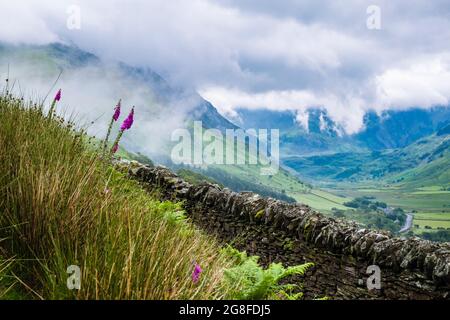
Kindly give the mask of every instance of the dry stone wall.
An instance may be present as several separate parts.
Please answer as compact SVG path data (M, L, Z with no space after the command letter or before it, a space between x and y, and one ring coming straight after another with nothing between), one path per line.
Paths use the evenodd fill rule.
M121 162L120 167L127 169L131 177L138 180L150 191L158 190L165 199L184 201L186 211L195 224L219 239L253 255L259 255L261 263L281 262L285 265L293 265L306 262L313 262L316 266L301 280L307 299L328 296L334 299L450 299L450 243L435 243L417 238L405 238L392 237L389 233L365 229L353 222L327 217L302 204L290 204L270 198L265 198L250 192L237 193L210 183L195 185L187 183L165 167L152 167L134 163L125 164ZM367 289L368 276L367 267L375 264L381 269L381 289Z

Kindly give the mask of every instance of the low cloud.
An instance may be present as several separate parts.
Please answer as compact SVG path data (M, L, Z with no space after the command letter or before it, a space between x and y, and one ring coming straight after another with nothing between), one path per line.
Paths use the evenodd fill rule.
M387 70L380 75L376 77L377 89L377 102L373 107L381 110L395 108L402 109L406 109L412 106L423 108L427 108L435 106L448 106L450 98L450 53L441 55L428 55L420 58L419 60L410 62L409 65L399 67Z
M45 19L45 10L41 11L38 6L34 3L15 1L3 2L0 5L0 11L2 14L2 19L0 19L0 41L16 44L20 43L39 44L44 44L60 40L57 33L53 32Z
M106 60L120 60L130 64L150 67L174 83L198 90L222 111L232 115L236 108L263 108L298 111L300 115L309 107L322 106L349 133L361 130L363 114L368 110L404 109L414 107L431 107L436 104L447 105L450 98L448 76L449 72L450 36L450 8L447 1L408 0L398 1L381 0L376 3L381 9L381 30L370 30L366 28L367 6L375 4L371 1L349 0L344 3L316 0L274 2L270 0L252 1L242 0L193 0L111 1L57 1L44 0L37 2L2 2L0 8L3 14L14 18L0 20L0 41L34 43L57 41L76 44L82 49L93 52ZM67 9L70 5L78 5L81 11L81 30L69 30L66 26L68 16Z
M162 92L154 92L151 86L126 74L117 64L98 65L90 64L79 68L65 68L61 76L44 105L48 108L51 100L58 88L62 88L62 98L57 107L57 113L63 115L66 119L73 118L81 127L86 128L89 134L100 139L104 138L115 106L118 100L122 98L122 113L119 121L112 131L116 134L121 122L135 105L135 121L131 130L127 131L122 140L124 145L128 150L152 156L158 156L166 154L172 131L185 126L185 122L190 112L198 103L197 97L188 95L181 97L176 101L165 101L158 95ZM0 61L1 65L10 64L9 77L13 93L41 102L52 86L60 71L59 67L51 60L35 60L19 57L14 56L1 56ZM6 71L2 68L0 75L5 76Z
M306 110L316 108L325 109L331 118L344 129L347 134L356 133L363 128L363 117L366 112L373 111L380 113L387 110L404 110L412 107L425 109L437 106L448 106L450 102L450 54L437 55L426 55L417 60L407 61L397 68L388 69L379 75L369 84L361 87L359 92L349 91L340 95L330 92L319 92L312 90L289 90L267 91L259 93L251 93L242 91L236 88L213 87L202 89L201 94L219 108L222 113L232 118L237 116L235 109L245 108L250 109L266 109L278 111L293 111L297 113L297 119L300 124L307 129L308 120Z
M359 131L363 126L363 118L365 111L363 100L353 97L338 97L331 94L325 94L317 95L311 91L302 91L298 90L284 91L273 91L255 94L251 94L234 89L214 88L210 88L200 93L218 107L222 113L232 118L237 116L235 110L240 108L255 109L267 109L277 111L294 111L298 122L307 130L308 116L306 110L314 108L318 108L327 110L328 115L337 123L349 134Z

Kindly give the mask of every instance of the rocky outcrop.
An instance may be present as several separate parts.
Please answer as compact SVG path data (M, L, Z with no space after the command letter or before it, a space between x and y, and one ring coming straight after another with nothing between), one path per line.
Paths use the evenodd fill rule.
M270 198L265 198L250 192L237 193L213 184L190 185L166 168L145 166L137 163L121 163L120 167L128 171L129 175L140 182L151 191L157 189L165 199L183 200L187 212L193 222L225 242L232 242L235 247L261 257L261 263L280 262L286 265L293 265L306 262L314 262L315 266L303 280L306 297L310 298L328 296L334 299L450 299L450 243L435 243L417 238L408 239L393 237L387 232L376 231L362 228L356 223L325 216L302 204L290 204ZM369 290L367 284L371 279L366 269L372 265L379 266L381 273L381 288Z

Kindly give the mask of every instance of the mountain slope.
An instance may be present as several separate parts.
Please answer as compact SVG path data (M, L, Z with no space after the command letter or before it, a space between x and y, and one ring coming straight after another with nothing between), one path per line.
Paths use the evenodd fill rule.
M385 149L402 148L439 130L446 128L450 122L450 107L435 107L428 110L413 108L408 110L394 111L396 110L386 111L379 115L373 112L368 112L363 118L364 126L361 132L351 135L347 135L344 130L329 117L326 110L318 108L308 110L301 121L294 112L287 111L255 110L238 109L236 118L240 125L247 128L272 128L280 130L281 140L281 149L284 156L304 156L326 154L371 151L380 151Z
M43 80L48 79L50 85L50 80L55 78L59 71L63 71L63 76L75 73L81 68L97 68L96 72L107 78L109 69L118 73L107 80L118 83L129 81L144 86L149 90L153 101L169 107L189 110L188 119L195 120L200 120L204 122L205 127L222 128L235 128L236 126L218 113L214 106L204 99L196 92L192 90L171 85L162 77L152 69L131 66L121 62L117 63L104 62L98 57L91 53L86 52L76 47L57 43L39 46L27 45L12 45L0 43L0 63L5 71L8 64L11 68L13 77L16 69L20 69L25 64L34 71L41 75ZM18 81L25 82L25 78Z
M218 299L232 293L233 288L228 289L222 285L224 268L234 265L233 259L222 254L220 245L186 220L181 205L167 201L163 202L147 193L136 181L129 180L126 175L101 158L98 150L92 150L84 133L74 129L73 125L55 117L48 117L42 106L0 94L0 190L0 239L0 299L8 298L13 291L13 298L34 299L102 299L106 300L127 299ZM68 280L76 268L80 273L81 289L68 291ZM193 267L192 261L198 261L203 269L201 282L193 283L191 275Z
M362 147L355 143L350 137L341 135L342 129L338 126L327 116L326 111L319 109L312 109L307 112L307 126L299 123L295 113L290 111L255 110L239 109L237 113L238 124L245 128L257 128L278 129L280 132L280 147L282 156L301 155L307 155L337 152L362 151Z
M446 186L450 181L448 174L450 154L450 136L433 134L417 141L403 148L391 149L379 151L352 153L339 153L328 155L322 155L306 157L289 157L285 159L284 163L305 178L331 181L350 181L358 182L376 180L383 180L390 183L413 183L417 185L428 185L432 184Z
M379 150L405 147L414 142L426 136L430 135L450 123L450 108L446 107L435 107L428 110L419 109L415 108L403 111L388 111L378 115L373 112L366 114L364 121L365 125L365 129L354 137L371 150Z
M29 77L30 73L39 75L34 84L38 83L43 87L41 94L52 83L62 69L63 72L61 78L64 96L76 95L72 103L83 104L82 99L91 98L86 104L86 115L91 121L104 115L96 111L101 104L105 105L105 113L110 112L115 98L123 98L123 104L136 103L136 121L134 131L124 137L123 141L125 149L169 166L175 167L170 158L171 150L175 142L170 139L174 130L184 128L191 130L193 121L202 121L203 128L214 128L223 132L227 129L239 128L222 116L211 103L205 100L194 90L172 85L152 69L131 66L124 63L105 62L96 56L78 48L61 44L54 44L43 46L14 46L3 44L0 48L0 63L6 70L6 64L11 63L12 78L24 68L23 77L18 76L20 83L26 82L23 78ZM297 191L304 188L303 184L294 176L283 170L271 178L260 176L260 166L225 165L209 167L207 171L196 168L192 169L208 174L219 182L237 191L252 191L289 201L295 201L285 193L287 188ZM100 89L78 96L76 91L85 91L90 86L99 86ZM96 80L91 82L85 81L88 77ZM92 103L97 106L93 109L88 105ZM77 110L84 106L78 106Z

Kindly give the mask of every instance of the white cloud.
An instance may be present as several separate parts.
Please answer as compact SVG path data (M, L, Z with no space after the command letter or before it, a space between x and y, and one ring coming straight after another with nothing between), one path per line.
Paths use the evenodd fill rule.
M380 0L376 3L381 7L382 29L375 31L366 29L366 8L373 2L356 0L344 3L315 0L274 2L270 0L253 1L245 0L209 0L95 1L82 0L42 1L2 1L0 8L2 15L15 18L0 20L0 41L42 43L58 40L74 43L107 59L121 60L130 64L149 66L175 82L198 89L223 112L232 115L236 107L277 109L303 111L312 106L323 106L334 119L350 132L361 129L364 112L371 108L378 111L392 108L429 107L438 104L448 104L450 97L449 84L450 22L450 7L445 0L428 1L424 0L396 1ZM66 29L67 8L71 4L79 5L81 10L81 30Z
M405 109L411 107L416 107L427 108L438 105L449 106L450 94L450 53L442 55L438 55L426 56L417 61L411 61L409 66L389 69L376 78L377 88L377 102L374 107L380 109L400 108Z
M296 120L308 133L309 131L309 113L303 110L298 110L296 113Z
M117 100L122 99L122 112L119 123L115 124L113 131L114 137L121 123L134 105L135 107L135 120L132 130L127 131L122 141L128 150L154 156L166 153L169 145L171 134L174 130L184 126L185 121L189 113L198 102L195 97L187 97L174 103L168 102L160 102L151 88L133 78L128 76L116 65L101 66L89 65L68 72L64 72L44 105L48 108L51 100L58 88L62 88L62 98L57 107L57 113L68 118L76 119L76 123L87 130L90 135L103 139ZM38 101L45 97L58 75L59 69L45 61L23 59L22 57L11 58L4 56L0 56L0 66L7 61L11 63L10 74L11 83L14 83L13 93Z
M256 109L264 108L276 111L284 111L288 110L295 111L297 115L297 119L307 130L307 123L306 110L313 108L319 108L326 109L330 117L336 122L342 126L347 133L354 133L362 128L363 124L362 120L366 107L363 99L355 97L340 97L324 93L318 95L311 91L304 90L278 91L272 91L252 94L235 89L228 89L220 87L214 87L200 91L201 94L218 108L220 112L232 118L236 116L235 109L239 108Z
M44 17L33 3L16 1L3 1L0 5L0 11L2 15L2 19L0 19L0 40L16 44L19 43L42 44L58 41L59 39L56 33L52 32L46 22Z
M221 87L204 88L200 93L218 107L220 111L232 117L236 115L234 109L241 108L255 109L264 108L281 111L289 110L296 111L298 120L307 130L307 115L306 110L319 107L325 109L333 120L343 127L347 133L355 133L363 128L362 120L365 113L370 110L380 113L386 110L416 108L429 108L435 106L448 106L450 102L450 53L424 55L418 58L402 62L398 68L390 68L378 75L367 85L360 88L359 92L349 91L343 95L327 92L317 92L310 90L268 91L261 93L251 93L242 91L238 89L229 89Z

